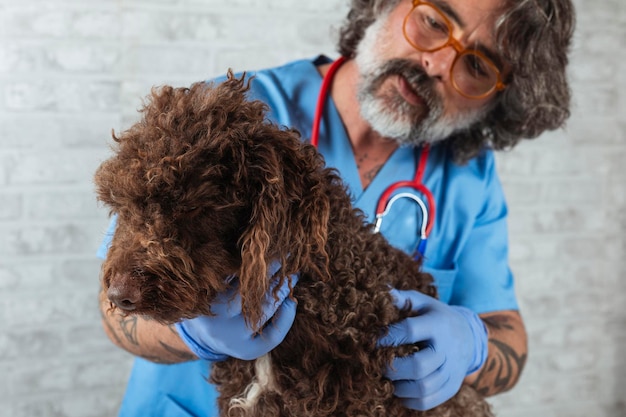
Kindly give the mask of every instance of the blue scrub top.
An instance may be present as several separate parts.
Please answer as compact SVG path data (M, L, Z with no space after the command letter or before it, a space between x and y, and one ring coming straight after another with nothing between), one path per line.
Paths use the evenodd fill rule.
M478 313L518 309L512 276L508 263L507 209L501 185L496 172L493 152L488 150L465 165L455 165L445 147L436 145L431 148L423 181L435 196L436 216L424 258L424 270L433 274L442 301L467 307ZM183 416L217 416L215 388L207 383L210 362L198 361L174 365L156 364L137 358L134 365L120 412L120 417ZM338 169L350 191L355 206L363 210L369 220L373 222L379 197L392 182L413 179L417 162L415 149L407 147L398 148L367 188L363 190L349 139L335 106L329 97L320 128L319 150L324 155L327 165ZM305 139L310 137L314 111L322 80L315 67L330 60L321 56L314 59L297 61L277 68L248 73L254 75L250 98L263 100L270 108L268 118L280 125L297 128ZM384 219L381 231L391 244L412 254L418 242L421 213L416 203L409 199L401 199L396 202ZM115 226L113 221L97 255L104 258Z

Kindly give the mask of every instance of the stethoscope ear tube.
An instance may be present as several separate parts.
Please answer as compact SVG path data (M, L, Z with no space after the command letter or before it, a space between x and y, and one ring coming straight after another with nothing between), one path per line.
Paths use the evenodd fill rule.
M426 239L427 235L426 233L426 229L428 222L428 211L425 204L422 199L415 195L407 192L403 192L395 195L387 202L382 213L376 215L375 232L379 232L382 223L383 217L387 215L390 210L392 205L398 200L402 198L407 198L411 199L417 203L421 210L422 214L422 224L420 230L420 239Z
M420 208L422 216L422 220L419 235L419 241L416 249L415 260L420 259L425 253L427 243L427 239L433 224L433 218L429 216L429 210L424 202L420 197L413 193L405 192L401 192L390 197L396 189L404 187L412 188L426 197L431 213L434 213L435 206L434 199L431 192L423 184L413 181L401 181L393 184L384 191L379 200L376 212L376 217L374 231L380 233L383 219L389 212L393 204L398 200L402 198L408 198L417 203Z
M426 229L429 222L428 215L428 209L422 199L413 194L407 192L403 192L393 196L387 203L383 212L376 215L376 219L374 232L379 234L383 219L389 212L393 203L402 198L409 198L416 202L420 208L422 215L422 224L420 230L420 238L414 257L416 260L420 260L425 253L427 242L427 236Z
M379 199L376 211L377 223L379 218L387 214L389 208L398 198L405 197L411 198L418 203L422 212L422 225L420 229L420 237L423 238L427 237L432 229L434 219L435 207L434 197L430 191L422 182L412 181L399 181L389 186L383 193ZM411 188L425 196L427 201L427 206L421 198L411 193L403 192L391 197L398 188ZM428 213L432 213L429 217Z
M319 139L320 124L327 96L333 79L336 72L339 68L346 60L345 56L341 56L331 64L323 78L319 93L314 115L310 143L317 148Z

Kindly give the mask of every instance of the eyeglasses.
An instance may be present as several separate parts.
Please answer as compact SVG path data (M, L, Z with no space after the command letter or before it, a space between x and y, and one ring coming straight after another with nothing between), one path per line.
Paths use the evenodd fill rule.
M434 52L451 45L457 54L450 68L450 77L453 87L463 96L473 99L482 99L497 91L504 89L506 85L502 82L499 68L484 54L477 50L464 48L459 41L452 36L454 28L449 20L438 7L431 3L418 0L413 0L413 7L404 19L403 32L406 39L415 49L424 52Z

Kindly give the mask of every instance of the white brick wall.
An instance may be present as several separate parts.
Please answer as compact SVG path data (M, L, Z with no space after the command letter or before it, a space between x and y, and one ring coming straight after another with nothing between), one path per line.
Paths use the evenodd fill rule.
M492 401L501 415L513 417L535 415L578 417L626 417L626 363L622 348L626 339L626 282L623 278L626 268L624 257L626 250L626 216L624 212L626 200L626 120L624 116L626 85L626 48L624 44L626 12L622 1L586 2L575 0L578 12L578 22L570 69L574 99L572 116L565 131L553 132L499 157L499 165L511 210L512 263L517 279L517 286L530 337L530 355L527 368L519 384L512 392L499 396Z
M100 417L116 415L131 358L113 347L100 329L96 298L99 263L94 254L107 222L105 211L94 202L92 175L99 162L107 156L111 128L119 130L135 119L135 111L152 84L184 85L220 74L230 67L236 70L260 68L323 52L334 56L333 30L345 13L345 0L230 0L0 0L0 417ZM626 417L626 363L622 348L626 341L626 295L625 266L626 192L626 120L622 115L626 104L625 11L622 0L578 1L578 27L571 68L575 105L567 131L548 134L499 157L499 166L511 208L512 259L521 303L531 338L530 361L519 385L511 392L492 399L500 416L519 417L528 415Z

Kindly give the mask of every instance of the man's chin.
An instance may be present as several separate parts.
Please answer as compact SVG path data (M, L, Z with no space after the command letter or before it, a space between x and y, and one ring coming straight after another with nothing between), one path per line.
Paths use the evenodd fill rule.
M385 137L396 142L399 146L420 146L426 144L434 144L444 141L460 129L455 128L445 123L430 123L427 118L419 123L411 123L407 121L392 123L372 123L372 127L380 134Z
M440 106L431 107L423 98L414 104L406 101L402 95L393 89L386 89L381 96L380 92L376 97L364 93L360 102L361 114L374 130L382 136L397 143L402 146L415 146L427 143L432 144L443 141L455 133L467 128L479 117L479 113L466 115L453 120L443 115Z

